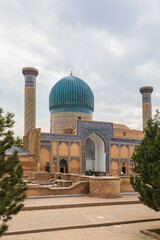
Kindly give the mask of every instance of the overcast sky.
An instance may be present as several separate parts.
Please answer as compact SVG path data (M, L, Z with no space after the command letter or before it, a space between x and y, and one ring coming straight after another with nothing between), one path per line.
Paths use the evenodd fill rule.
M86 81L93 90L95 98L95 103L94 120L126 124L132 129L142 130L142 124L141 95L138 90L142 86L149 85L154 87L152 98L153 114L155 113L155 109L159 108L160 98L160 0L8 0L0 0L0 106L5 112L10 111L14 113L16 122L14 129L15 135L23 136L24 128L24 78L21 72L23 67L31 66L39 69L39 75L37 78L37 116L36 127L42 128L42 131L49 132L50 127L49 100L49 93L53 85L60 79L70 74L71 68L74 75Z

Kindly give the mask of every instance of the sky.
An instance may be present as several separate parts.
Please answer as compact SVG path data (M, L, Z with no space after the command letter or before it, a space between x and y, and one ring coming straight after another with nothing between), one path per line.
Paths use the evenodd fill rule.
M22 67L33 67L38 68L39 74L37 78L36 95L36 127L41 128L42 132L50 132L49 93L54 84L62 78L69 75L72 69L73 75L85 80L94 93L95 101L95 108L93 118L96 121L101 121L125 124L132 129L142 130L142 97L138 89L143 86L153 86L154 90L152 94L152 102L153 116L159 107L160 99L160 0L41 0L0 0L0 105L5 113L9 111L14 113L16 122L13 130L16 136L22 137L24 133L24 77L22 74Z

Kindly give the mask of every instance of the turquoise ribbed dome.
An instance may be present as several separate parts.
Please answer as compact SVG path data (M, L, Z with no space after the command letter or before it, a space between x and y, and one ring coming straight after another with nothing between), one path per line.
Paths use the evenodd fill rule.
M92 91L86 82L79 78L74 76L67 76L58 81L52 88L50 92L49 99L49 109L51 113L60 112L82 112L89 113L91 114L94 110L94 96Z

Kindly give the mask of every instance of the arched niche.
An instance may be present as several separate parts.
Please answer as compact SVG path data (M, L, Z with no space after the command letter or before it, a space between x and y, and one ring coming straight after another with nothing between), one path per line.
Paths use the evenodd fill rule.
M122 146L120 150L120 157L123 158L129 158L129 150L127 146Z
M80 172L80 165L78 160L76 159L72 159L70 163L70 173L75 174L79 174Z
M121 161L120 167L121 165L121 170L120 170L123 174L128 175L128 162L126 160L122 160L124 161Z
M72 143L70 147L70 155L74 157L76 156L79 157L80 155L80 148L79 144L75 143Z
M48 170L47 171L49 170L50 162L50 155L51 157L50 150L48 148L44 147L40 149L40 154L39 167L39 171L44 171Z
M69 148L67 144L68 143L62 142L59 146L59 156L68 156L69 154Z
M60 172L63 173L68 173L68 164L67 160L63 159L59 161L61 162L59 163L60 165Z
M112 145L111 148L111 158L119 158L119 147L116 145Z
M130 146L130 157L131 159L134 152L134 147L132 146Z
M115 160L114 159L111 163L111 174L114 175L119 175L119 163Z

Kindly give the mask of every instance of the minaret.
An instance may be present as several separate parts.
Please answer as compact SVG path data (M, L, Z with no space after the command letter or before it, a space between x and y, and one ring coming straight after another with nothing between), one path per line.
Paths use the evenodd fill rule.
M38 74L38 70L36 68L30 67L26 67L22 69L22 72L25 77L25 107L24 124L24 135L27 135L27 133L35 129L36 127L36 78Z
M145 87L141 87L139 90L142 95L142 106L143 122L143 130L145 129L146 123L149 117L150 119L152 116L152 109L151 94L153 91L153 87L149 86L143 86Z

